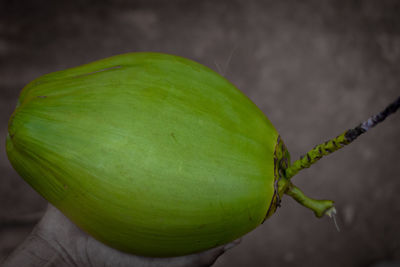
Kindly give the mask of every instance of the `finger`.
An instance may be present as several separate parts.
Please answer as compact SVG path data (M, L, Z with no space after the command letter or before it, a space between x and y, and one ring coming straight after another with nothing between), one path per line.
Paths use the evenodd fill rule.
M168 266L179 267L206 267L213 265L215 262L223 253L232 248L240 243L241 239L238 239L233 242L202 252L194 254L169 258L155 258L151 259L151 266L164 267ZM145 260L150 260L150 258L142 258Z
M226 251L231 249L241 243L242 239L240 238L232 242L225 245L224 248L224 252L226 252Z
M238 239L232 242L209 250L198 254L199 256L199 260L200 264L197 266L209 266L213 265L220 256L227 251L240 244L241 240L242 239Z

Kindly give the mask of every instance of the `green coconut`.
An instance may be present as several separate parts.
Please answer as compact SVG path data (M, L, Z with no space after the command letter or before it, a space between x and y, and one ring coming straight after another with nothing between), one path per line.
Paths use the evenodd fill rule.
M77 67L44 75L28 84L22 91L16 108L10 119L6 148L10 162L24 180L82 229L97 239L114 248L133 254L158 257L184 255L208 249L231 241L254 229L275 212L283 194L289 194L320 216L334 212L333 201L318 201L307 198L289 180L298 170L308 166L321 157L348 143L344 133L291 165L288 153L275 128L255 104L223 77L205 66L181 57L157 53L130 53L105 59Z

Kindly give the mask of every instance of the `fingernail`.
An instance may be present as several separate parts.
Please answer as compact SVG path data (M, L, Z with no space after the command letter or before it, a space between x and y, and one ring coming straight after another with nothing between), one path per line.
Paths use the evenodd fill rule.
M232 242L227 244L227 245L224 246L224 251L226 251L234 247L240 243L241 241L241 239L242 238L238 239Z

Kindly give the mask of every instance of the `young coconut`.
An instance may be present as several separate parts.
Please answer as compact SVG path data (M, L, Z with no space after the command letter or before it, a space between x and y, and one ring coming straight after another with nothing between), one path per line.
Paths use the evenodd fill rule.
M6 149L10 161L19 174L38 192L80 227L97 239L114 248L134 254L159 257L183 255L208 249L234 240L255 228L275 212L284 194L290 195L301 204L313 210L316 216L332 215L335 211L331 200L316 200L306 197L289 179L300 170L308 167L322 157L344 146L397 110L400 105L400 98L382 112L356 127L323 144L317 146L298 161L291 164L289 154L278 133L264 114L243 94L223 77L205 66L181 57L156 53L131 53L112 57L74 68L45 75L31 82L22 90L16 109L10 118Z

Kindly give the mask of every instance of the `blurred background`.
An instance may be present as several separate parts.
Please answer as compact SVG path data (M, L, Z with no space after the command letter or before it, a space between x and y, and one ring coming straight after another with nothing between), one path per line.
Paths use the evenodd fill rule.
M315 145L339 134L380 111L400 94L400 1L211 1L157 0L69 1L17 1L1 0L0 6L0 261L14 249L30 232L46 208L46 201L25 183L12 168L6 157L5 146L8 119L14 109L18 95L23 86L38 76L117 54L136 51L155 51L175 54L195 60L217 71L226 77L255 102L274 124L295 160ZM297 175L293 181L311 197L333 199L336 203L340 233L336 230L333 221L328 218L316 219L313 213L286 197L277 213L254 231L245 236L241 244L221 257L214 266L390 266L400 266L400 113L393 116L348 147L330 156Z

